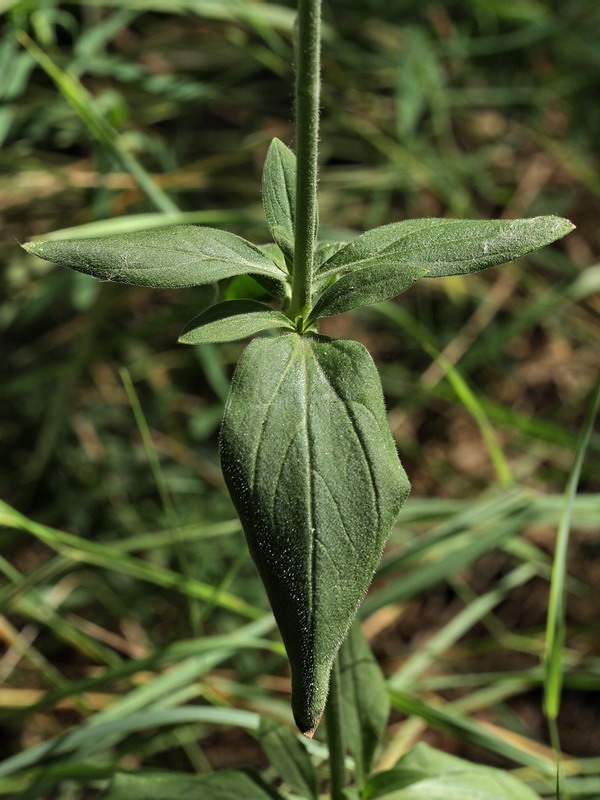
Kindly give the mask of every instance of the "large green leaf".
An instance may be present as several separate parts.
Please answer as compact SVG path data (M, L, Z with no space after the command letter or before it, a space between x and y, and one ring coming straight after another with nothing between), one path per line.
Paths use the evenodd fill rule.
M385 679L359 626L355 620L340 651L339 658L343 708L344 733L349 750L355 759L358 784L362 786L368 776L375 751L380 737L387 723L390 710L390 703Z
M254 274L285 281L285 275L259 247L231 233L216 229L191 225L177 225L98 238L32 242L25 245L26 250L44 259L104 280L153 287L176 288L210 283L239 274Z
M470 273L513 260L554 241L569 233L574 227L569 220L552 216L525 219L483 221L440 219L414 219L382 226L364 233L336 253L321 265L320 274L327 275L382 265L394 265L401 271L413 267L426 269L426 277L437 277Z
M192 775L184 773L172 773L158 772L135 775L126 773L117 773L109 789L102 795L101 800L243 800L281 800L281 796L261 780L259 776L248 770L234 770L202 775Z
M536 793L506 771L474 764L434 749L426 744L420 743L409 753L402 758L393 769L371 777L364 791L364 800L458 800L540 800Z
M376 368L364 347L356 342L333 340L312 334L302 336L292 333L272 339L257 339L249 345L238 364L225 410L221 436L221 456L224 475L245 530L251 552L267 590L288 653L292 672L292 706L300 731L312 735L325 705L332 663L376 567L387 535L408 493L409 483L398 459L385 414L382 392Z
M424 268L413 264L403 265L400 270L396 264L385 264L381 263L354 271L342 277L324 291L310 314L310 321L325 317L341 314L353 308L380 302L394 297L409 288L419 278L425 275Z
M274 138L269 147L263 170L262 182L263 190L263 203L266 219L274 239L289 260L293 259L294 247L294 234L296 191L296 155L278 139Z
M298 734L293 732L289 728L274 720L262 717L258 735L260 743L271 764L277 771L286 784L306 798L316 798L318 794L317 787L317 777L315 769L304 745L299 740Z
M251 300L229 300L211 306L188 323L180 336L178 342L186 344L194 344L224 342L241 339L266 329L275 328L286 328L293 329L293 325L289 318L265 304Z

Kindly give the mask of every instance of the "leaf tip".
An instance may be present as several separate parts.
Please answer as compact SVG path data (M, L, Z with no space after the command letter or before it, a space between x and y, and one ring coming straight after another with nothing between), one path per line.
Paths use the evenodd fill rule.
M309 722L304 721L298 718L298 716L294 715L296 725L303 736L310 740L312 740L321 720L323 714L323 710L321 710L316 717Z
M269 149L272 148L281 148L287 151L289 149L282 140L277 137L273 137L270 144Z
M556 216L552 218L557 230L560 229L564 236L574 230L576 226L572 221L566 218Z
M542 223L546 225L546 229L553 238L552 241L556 241L558 239L563 237L573 231L577 226L569 219L553 215L548 216L544 216L531 218L534 223Z

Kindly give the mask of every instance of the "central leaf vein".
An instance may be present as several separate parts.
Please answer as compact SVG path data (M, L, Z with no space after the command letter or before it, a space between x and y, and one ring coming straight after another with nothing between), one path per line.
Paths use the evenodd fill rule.
M307 480L306 484L307 494L307 519L309 531L309 558L310 570L308 576L309 580L308 605L309 629L311 633L311 639L314 638L316 617L315 610L315 605L317 574L317 551L318 533L315 526L314 510L315 506L314 487L312 472L313 453L312 449L313 445L308 404L309 400L309 393L308 366L306 354L306 350L302 351L302 362L303 388L302 399L304 415L304 421L306 444L306 470Z

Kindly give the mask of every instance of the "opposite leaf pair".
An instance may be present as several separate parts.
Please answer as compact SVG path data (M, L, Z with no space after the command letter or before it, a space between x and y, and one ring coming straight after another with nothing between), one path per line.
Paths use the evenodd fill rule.
M518 220L472 221L437 219L410 220L374 228L348 243L322 242L316 246L314 282L316 301L301 319L290 319L287 315L294 264L295 181L296 157L281 141L274 139L269 149L263 173L263 205L274 243L260 247L226 231L186 224L100 238L33 242L24 248L41 257L98 278L157 288L179 288L210 283L244 274L253 276L273 298L283 305L281 312L257 301L231 300L216 304L189 322L179 341L187 344L232 341L269 329L294 329L301 333L314 327L319 318L337 315L357 307L387 300L408 289L417 279L470 273L518 258L567 234L574 226L567 220L552 216Z

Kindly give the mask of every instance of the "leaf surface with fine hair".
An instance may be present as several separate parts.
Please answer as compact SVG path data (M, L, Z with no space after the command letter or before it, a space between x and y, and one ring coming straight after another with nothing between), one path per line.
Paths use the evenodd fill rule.
M426 277L438 277L472 273L519 258L566 235L575 227L569 220L553 216L524 219L482 221L432 218L407 220L375 228L361 235L335 253L320 266L320 274L328 275L383 265L394 266L401 272L415 267L424 269Z
M286 276L259 247L231 233L217 229L191 225L175 225L97 238L37 241L24 245L26 250L44 259L103 280L159 288L177 288L207 284L240 274L258 275L283 281Z
M381 302L394 297L409 288L416 280L425 275L425 269L414 265L408 265L399 270L395 264L386 264L382 263L348 273L326 289L320 297L310 315L311 321L324 317L334 316L355 308Z
M293 328L291 321L282 313L263 303L251 300L229 300L211 306L189 322L185 327L178 340L182 344L196 344L235 341L267 329L278 328Z
M393 769L371 776L363 794L364 800L478 800L540 800L539 795L505 770L475 764L437 750L424 743L419 743L411 751L401 758Z
M275 242L289 260L293 259L294 247L294 233L296 198L296 156L285 144L275 137L269 147L263 170L262 180L263 194L263 205L267 221Z
M250 550L263 580L288 653L292 672L292 706L299 729L311 736L325 706L332 663L378 563L384 543L410 488L397 456L385 413L382 391L376 368L364 347L358 343L292 333L269 339L257 339L249 345L238 364L225 410L221 436L221 460L226 481L244 527Z

